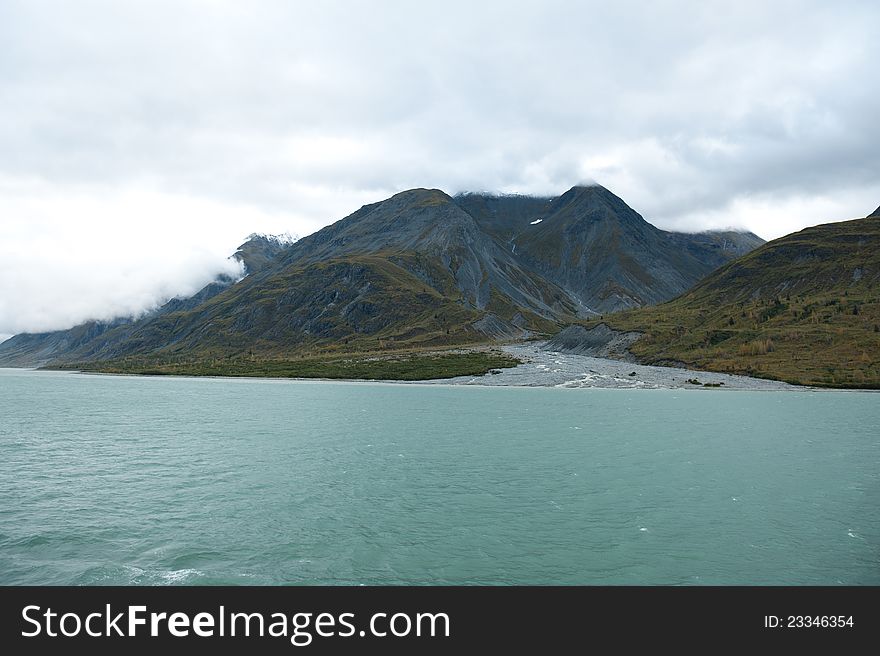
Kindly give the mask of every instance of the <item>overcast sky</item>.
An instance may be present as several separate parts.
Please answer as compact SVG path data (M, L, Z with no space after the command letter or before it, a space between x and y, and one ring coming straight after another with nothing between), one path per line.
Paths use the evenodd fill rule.
M691 230L736 226L770 239L809 225L866 215L880 204L880 37L880 2L574 2L444 2L91 1L0 0L0 335L68 327L83 320L140 312L173 295L192 292L229 265L225 259L250 232L308 234L362 206L411 187L558 195L579 181L596 180L619 195L653 224L666 229Z

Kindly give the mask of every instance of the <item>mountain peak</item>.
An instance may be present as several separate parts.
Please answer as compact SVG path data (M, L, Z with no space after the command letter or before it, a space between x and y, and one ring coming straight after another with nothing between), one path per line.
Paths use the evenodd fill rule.
M288 245L293 243L298 239L289 232L277 234L259 233L254 232L249 235L244 243L239 246L239 249L251 242L264 243L273 243L281 245Z
M283 251L290 247L297 240L288 233L281 235L270 235L253 233L248 238L237 250L232 257L243 264L246 274L254 273L266 267Z
M868 215L869 218L874 217L880 217L880 207L878 207L872 214Z
M580 184L573 187L559 197L560 200L565 199L569 201L576 199L583 200L589 200L593 202L600 201L615 203L623 203L622 199L605 187L596 183L591 184Z
M586 182L575 184L569 191L576 190L587 190L596 191L601 190L608 191L605 187L595 182Z
M576 185L560 196L555 200L549 210L550 214L557 212L569 216L569 219L579 223L585 220L593 221L599 215L616 221L643 222L642 217L631 208L620 198L603 186L596 184L590 185Z
M439 189L431 188L415 188L399 192L383 202L404 202L411 205L424 206L439 205L454 201L446 192Z

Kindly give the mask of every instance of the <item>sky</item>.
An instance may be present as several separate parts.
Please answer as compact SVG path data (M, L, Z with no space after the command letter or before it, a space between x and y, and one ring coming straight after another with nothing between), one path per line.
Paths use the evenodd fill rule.
M307 235L359 208L408 188L558 195L576 184L594 181L612 190L653 224L668 230L750 229L768 240L814 224L865 216L880 204L880 90L875 74L880 56L880 3L871 1L601 2L476 2L137 0L126 1L0 0L0 337L144 312L173 296L192 293L219 273L238 271L227 258L250 233Z

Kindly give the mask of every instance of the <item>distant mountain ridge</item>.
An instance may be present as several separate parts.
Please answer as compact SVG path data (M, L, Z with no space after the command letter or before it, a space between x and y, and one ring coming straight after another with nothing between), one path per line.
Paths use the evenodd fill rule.
M143 319L98 324L94 321L64 332L16 336L0 345L0 363L14 366L138 357L177 358L213 358L245 353L267 358L302 353L431 347L549 334L569 321L666 300L682 292L723 263L763 243L753 233L669 233L652 226L611 192L599 186L579 187L553 198L464 194L454 198L437 189L413 189L365 206L339 221L291 244L255 235L235 252L248 275L238 281L219 279L190 299L174 299Z

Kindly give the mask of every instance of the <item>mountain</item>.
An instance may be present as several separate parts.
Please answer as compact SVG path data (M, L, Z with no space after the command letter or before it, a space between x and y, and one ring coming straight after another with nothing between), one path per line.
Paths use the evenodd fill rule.
M558 317L576 318L578 308L561 289L522 267L443 192L438 190L414 189L364 207L348 217L293 244L266 269L250 277L190 312L168 314L138 328L129 340L127 352L102 350L89 357L112 358L163 349L163 357L197 353L204 357L246 352L271 357L298 352L441 346L528 335L530 331L553 331Z
M160 307L139 318L118 318L108 321L88 321L69 329L38 333L24 333L16 335L0 344L0 366L21 367L38 367L59 359L90 359L116 345L127 342L133 332L164 315L192 310L233 285L237 280L222 274L192 296L170 299ZM289 241L273 236L252 234L231 257L241 263L244 273L249 274L259 272L283 250L288 246Z
M563 324L617 309L666 300L681 292L712 269L761 241L748 233L708 233L693 235L664 232L650 225L620 199L601 187L576 187L557 198L466 194L454 198L437 189L413 189L365 206L345 218L294 243L281 245L254 236L235 253L249 274L239 281L218 280L191 299L176 299L144 318L96 328L90 339L72 341L68 330L42 336L19 336L0 346L0 364L9 363L12 352L21 364L30 352L39 362L81 362L139 357L171 360L240 357L268 358L433 347L519 338L555 332Z
M520 265L517 259L481 228L471 215L461 209L450 196L437 189L415 189L400 193L382 202L366 206L348 217L298 242L282 259L282 266L301 266L366 255L387 258L441 293L449 293L447 282L435 278L431 268L442 270L442 278L451 274L454 294L465 308L484 311L492 304L531 312L544 319L551 319L576 312L576 308L554 286Z
M711 231L699 233L669 233L670 238L682 247L686 249L704 265L714 270L731 260L746 254L764 244L765 241L753 233L733 231Z
M865 218L812 227L770 242L715 271L682 296L658 306L607 316L606 323L615 330L643 332L644 336L629 347L630 352L644 362L659 364L681 363L694 368L746 374L812 385L858 387L880 387L880 214Z
M757 236L749 234L739 238L664 232L647 222L618 197L602 186L574 187L549 203L539 223L529 225L513 238L512 247L526 265L562 287L586 307L598 314L660 302L681 293L722 263L761 243Z
M66 330L38 333L23 333L15 335L0 344L0 366L9 367L35 367L42 366L66 354L75 352L109 330L128 321L123 319L106 322L89 321Z
M240 245L232 258L240 262L246 275L256 273L270 266L279 255L295 242L294 238L289 235L271 235L252 233L245 242Z

